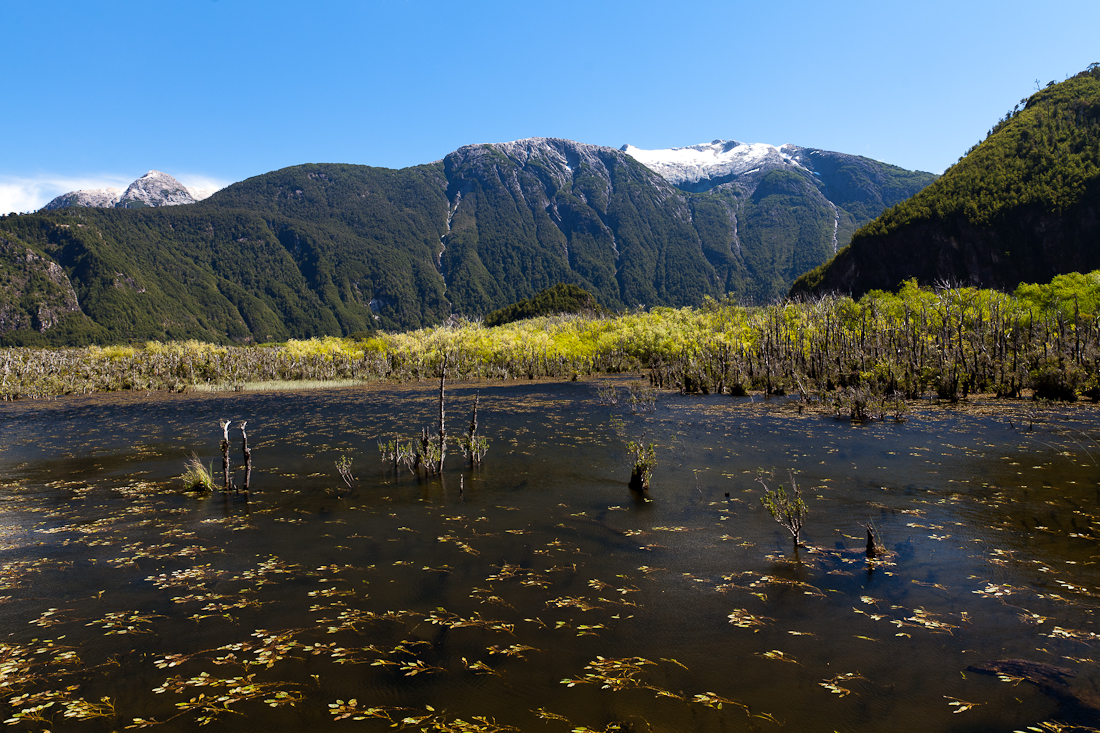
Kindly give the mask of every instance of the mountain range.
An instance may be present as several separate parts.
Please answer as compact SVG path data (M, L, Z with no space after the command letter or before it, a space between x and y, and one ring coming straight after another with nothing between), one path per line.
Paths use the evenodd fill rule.
M68 207L125 208L140 208L192 204L208 198L215 190L190 188L183 185L170 175L156 170L151 170L128 186L125 190L113 188L79 190L60 195L52 200L43 207L42 212Z
M303 164L246 179L188 206L122 195L112 207L70 206L0 218L0 341L56 344L185 338L248 343L431 325L456 314L479 317L560 283L581 286L608 308L696 305L708 294L763 302L782 296L797 276L829 259L859 226L935 179L861 157L792 146L773 147L725 141L667 151L619 150L559 139L533 138L514 142L465 146L434 163L397 170L340 164Z

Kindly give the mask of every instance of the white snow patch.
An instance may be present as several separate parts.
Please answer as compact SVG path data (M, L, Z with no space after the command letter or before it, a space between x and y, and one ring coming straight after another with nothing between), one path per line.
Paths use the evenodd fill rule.
M661 150L645 150L627 145L624 151L643 164L710 167L733 164L738 164L746 170L756 161L763 159L770 153L778 154L778 148L769 144L755 143L738 143L733 140L731 145L725 141L715 141L711 143Z
M28 213L39 210L55 198L68 193L81 193L100 201L99 206L112 206L134 180L133 174L104 174L82 177L47 173L33 176L0 175L0 214L9 212ZM230 183L223 180L207 176L189 174L177 178L187 189L194 200L202 200Z
M675 184L696 181L724 176L737 176L756 172L764 168L773 168L791 161L789 151L797 147L786 143L778 147L763 143L745 143L728 140L715 140L710 143L660 150L644 150L631 145L624 145L621 150Z

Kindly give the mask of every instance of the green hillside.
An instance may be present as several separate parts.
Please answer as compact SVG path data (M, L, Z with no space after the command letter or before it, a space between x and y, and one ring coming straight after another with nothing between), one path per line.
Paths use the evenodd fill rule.
M1046 282L1059 273L1100 268L1097 215L1100 204L1100 66L1095 64L1063 83L1053 83L1024 100L995 125L986 137L933 184L856 231L851 244L831 261L806 274L795 283L791 292L845 291L858 295L871 289L893 289L912 276L923 285L943 281L1013 289L1021 280Z

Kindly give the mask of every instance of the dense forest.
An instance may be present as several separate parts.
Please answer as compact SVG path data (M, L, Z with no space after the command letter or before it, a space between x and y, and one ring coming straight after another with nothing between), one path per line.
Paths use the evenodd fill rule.
M586 312L598 313L601 309L594 296L581 288L572 285L558 284L541 292L531 299L525 299L506 307L487 314L484 319L484 326L491 327L540 316Z

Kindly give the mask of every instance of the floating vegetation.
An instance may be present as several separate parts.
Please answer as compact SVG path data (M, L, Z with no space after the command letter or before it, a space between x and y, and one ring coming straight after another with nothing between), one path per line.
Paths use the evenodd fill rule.
M772 621L772 620L765 617L752 614L744 609L736 609L728 615L729 622L734 625L741 628L753 628L761 626Z
M847 687L841 686L841 683L849 684L853 681L867 679L858 673L853 672L837 675L821 682L818 684L832 693L844 697L852 693L851 689Z

